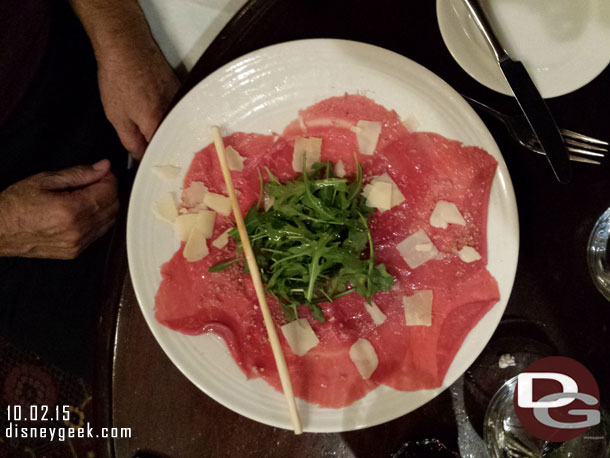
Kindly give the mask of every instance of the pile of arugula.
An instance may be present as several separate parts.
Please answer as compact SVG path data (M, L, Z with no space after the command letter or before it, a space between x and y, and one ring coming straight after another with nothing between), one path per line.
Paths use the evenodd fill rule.
M365 198L361 195L362 181L362 169L358 163L356 179L352 182L334 175L332 162L320 162L313 165L311 171L304 173L295 180L281 183L268 169L269 181L263 184L262 178L259 202L251 207L245 218L245 223L266 290L278 299L288 320L298 319L298 306L308 306L316 319L323 323L324 315L319 304L356 292L369 302L376 291L388 291L394 280L382 264L374 264L374 250L368 220L375 209L366 206ZM243 260L243 255L210 267L209 272L220 272L235 262ZM237 243L237 253L243 253L237 228L232 228L228 233ZM273 203L266 211L261 207L263 194Z

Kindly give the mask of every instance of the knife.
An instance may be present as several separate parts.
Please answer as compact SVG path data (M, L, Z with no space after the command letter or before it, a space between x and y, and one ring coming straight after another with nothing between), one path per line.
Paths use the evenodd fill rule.
M551 167L560 183L569 183L572 177L572 173L569 155L559 130L547 106L522 63L511 58L496 36L478 0L463 0L471 14L477 26L483 35L491 49L503 74L511 89L520 107L546 155Z

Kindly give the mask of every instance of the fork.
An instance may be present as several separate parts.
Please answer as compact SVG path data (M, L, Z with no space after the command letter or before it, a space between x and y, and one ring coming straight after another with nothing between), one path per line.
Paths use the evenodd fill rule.
M461 96L472 105L471 106L491 115L499 120L504 124L512 138L516 140L519 144L533 152L544 155L539 143L524 115L508 115L500 112L488 106L481 102L464 95ZM608 142L597 139L565 129L561 129L561 133L570 155L571 161L600 165L599 160L594 160L584 156L595 157L600 159L604 158L604 154L608 152Z

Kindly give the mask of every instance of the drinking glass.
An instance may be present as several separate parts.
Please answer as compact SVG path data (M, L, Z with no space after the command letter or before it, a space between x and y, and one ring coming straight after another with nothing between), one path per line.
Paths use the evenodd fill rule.
M606 458L610 458L610 425L607 414L602 410L602 422L586 431L583 435L566 442L550 442L538 439L533 436L521 425L515 412L513 398L518 377L513 377L504 384L496 393L489 404L484 421L484 438L490 458Z
M610 267L608 247L610 228L610 208L608 208L597 221L590 235L587 250L587 260L590 273L596 287L607 300L610 300Z

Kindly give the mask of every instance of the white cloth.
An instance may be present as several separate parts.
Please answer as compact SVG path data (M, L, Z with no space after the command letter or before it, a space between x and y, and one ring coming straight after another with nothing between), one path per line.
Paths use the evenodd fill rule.
M238 10L245 4L247 0L138 0L148 21L154 37L170 64L179 74L183 75L191 69L205 50Z

